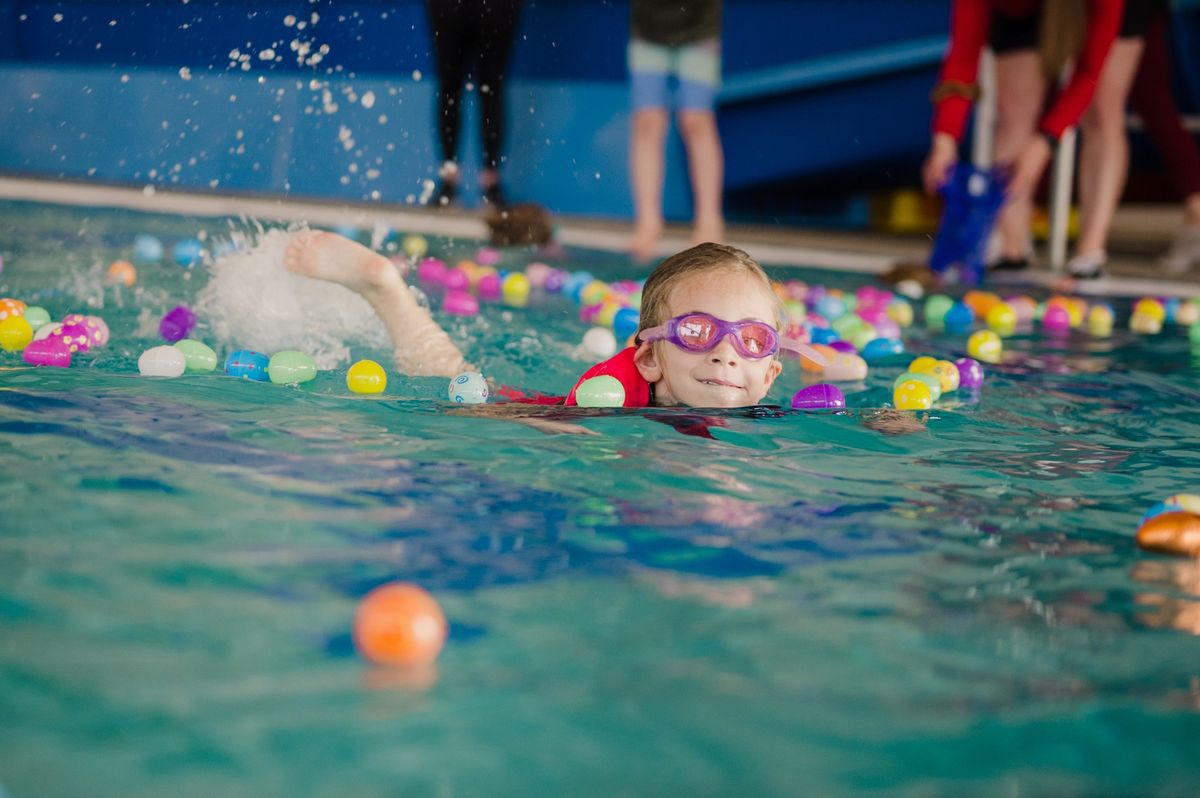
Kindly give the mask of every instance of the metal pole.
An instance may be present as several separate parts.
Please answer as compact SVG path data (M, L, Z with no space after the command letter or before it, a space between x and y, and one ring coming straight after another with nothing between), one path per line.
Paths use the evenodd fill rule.
M980 92L980 98L976 106L972 142L972 163L981 170L990 168L994 161L994 142L996 111L996 83L994 54L990 48L985 47L980 58L978 77Z
M1068 230L1073 188L1074 169L1077 141L1077 130L1072 127L1067 129L1060 138L1054 154L1050 204L1050 241L1049 239L1051 271L1061 272L1067 262Z

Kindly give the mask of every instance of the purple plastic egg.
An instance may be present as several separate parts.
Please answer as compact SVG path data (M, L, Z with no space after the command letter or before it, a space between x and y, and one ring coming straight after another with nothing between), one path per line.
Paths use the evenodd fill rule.
M844 393L836 386L829 384L815 384L802 389L793 396L791 404L793 409L804 410L821 410L845 408L846 404Z
M838 352L852 354L856 354L858 350L851 342L843 340L836 340L826 344Z
M425 283L441 284L444 282L447 272L446 264L441 260L437 258L430 257L422 260L418 265L417 274L418 280Z
M23 351L23 359L26 364L37 366L48 366L60 368L66 368L71 365L72 353L66 344L58 336L51 336L44 339L37 339L30 342Z
M170 344L187 338L194 327L196 322L196 316L188 307L180 305L173 308L164 315L159 325L160 336Z
M543 287L545 291L552 293L558 293L562 288L568 275L565 271L552 268L546 276L543 282Z
M91 342L91 331L84 322L69 324L65 323L57 330L52 333L48 338L59 340L70 352L81 352L85 353L89 350Z
M444 295L442 311L457 315L476 315L479 310L479 304L475 297L463 290L450 290Z
M448 269L442 282L449 291L463 291L469 288L470 284L470 276L466 270L458 267Z
M497 299L501 296L502 282L500 275L495 272L490 272L480 277L477 288L481 297L489 300L493 300Z
M1066 308L1056 304L1046 307L1041 320L1042 326L1047 332L1064 333L1070 330L1071 323L1070 314Z
M984 371L982 365L973 358L965 357L954 361L959 373L959 387L963 389L976 389L980 387L984 380Z

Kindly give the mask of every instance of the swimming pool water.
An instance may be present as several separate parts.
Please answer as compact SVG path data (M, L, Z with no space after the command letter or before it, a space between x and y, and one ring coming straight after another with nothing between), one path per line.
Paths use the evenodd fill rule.
M170 242L205 231L216 238L253 224L14 203L0 205L0 292L50 309L102 314L113 330L110 345L65 371L26 368L14 354L0 354L0 784L8 795L505 795L1190 794L1200 778L1200 563L1139 553L1132 540L1139 516L1155 502L1200 482L1200 358L1177 329L1149 338L1119 332L1111 339L1016 337L977 398L942 404L921 433L892 436L864 427L860 410L883 405L901 365L881 367L847 393L853 413L594 411L573 419L596 435L550 435L510 421L464 415L443 401L444 380L391 377L383 398L349 395L341 367L298 389L197 374L174 380L139 378L135 363L162 311L197 296L207 276L166 265L141 268L135 289L105 287L103 271L143 231ZM525 311L485 305L481 319L454 323L454 334L485 372L510 385L562 392L589 363L569 356L585 328L565 301L543 297ZM434 673L398 674L369 668L353 653L348 628L358 598L391 579L415 580L436 594L452 623L451 638ZM623 258L574 250L564 264L610 278L640 276ZM912 330L910 351L960 355L962 338ZM798 268L773 272L847 288L862 279ZM782 405L803 384L792 362L769 400ZM347 341L353 355L388 362L387 352ZM476 242L435 241L450 255L472 253ZM509 263L527 263L534 253L508 252Z

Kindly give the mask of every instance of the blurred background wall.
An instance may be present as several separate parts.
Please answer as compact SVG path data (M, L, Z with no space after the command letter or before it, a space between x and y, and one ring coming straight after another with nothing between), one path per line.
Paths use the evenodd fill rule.
M359 202L418 203L427 195L438 164L432 122L436 84L424 6L415 0L341 2L296 0L76 0L53 2L0 0L0 172L15 175ZM723 85L718 114L727 160L727 209L733 221L866 225L868 197L914 186L928 142L929 94L945 44L950 0L726 0ZM538 0L525 4L509 83L506 182L511 199L538 201L558 213L620 218L632 215L627 176L628 102L625 61L629 8L624 0ZM1186 112L1200 110L1200 2L1179 5L1173 27L1179 100ZM674 136L668 153L666 211L669 218L687 218L691 208L680 143ZM1144 198L1170 200L1155 154L1136 141L1132 190ZM478 167L477 108L470 98L464 122L462 159L468 188Z

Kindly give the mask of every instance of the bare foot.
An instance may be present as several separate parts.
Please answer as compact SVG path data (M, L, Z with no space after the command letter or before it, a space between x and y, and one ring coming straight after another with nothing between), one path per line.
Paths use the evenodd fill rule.
M711 219L705 219L697 218L694 225L691 243L696 245L708 242L723 243L725 236L724 222L722 218L716 217Z
M656 254L657 246L663 230L663 224L660 220L640 220L636 223L633 234L628 246L629 251L632 257L637 260L649 260Z
M283 261L285 268L297 274L341 284L368 298L392 290L403 284L394 265L386 258L358 243L336 233L320 231L303 231L294 235L286 248Z

